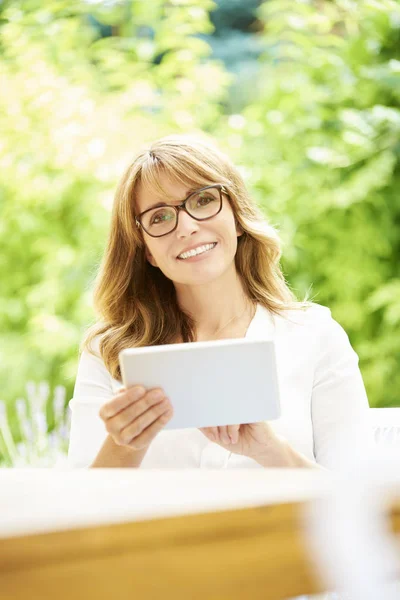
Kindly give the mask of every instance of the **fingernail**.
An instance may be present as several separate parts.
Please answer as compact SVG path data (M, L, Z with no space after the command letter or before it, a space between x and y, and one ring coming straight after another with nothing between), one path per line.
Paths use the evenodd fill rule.
M130 397L134 402L143 396L145 392L145 388L141 387L134 387L136 388L132 389Z

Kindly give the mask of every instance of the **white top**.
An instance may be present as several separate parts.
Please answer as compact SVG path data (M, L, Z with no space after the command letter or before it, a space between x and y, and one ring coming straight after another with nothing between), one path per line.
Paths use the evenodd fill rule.
M353 449L359 451L368 440L368 401L358 364L358 359L343 328L332 318L329 308L314 304L307 310L287 310L286 317L274 315L259 304L245 336L251 339L274 339L275 345L282 416L271 423L273 429L285 438L293 448L308 458L328 468L337 468L346 457L343 453L350 436ZM69 464L73 467L90 467L107 435L104 424L98 415L101 405L111 399L121 383L111 377L98 353L95 357L84 350L80 359L73 398L70 403L72 414L69 454ZM253 459L230 453L216 443L209 441L198 429L162 430L151 443L140 468L262 468Z

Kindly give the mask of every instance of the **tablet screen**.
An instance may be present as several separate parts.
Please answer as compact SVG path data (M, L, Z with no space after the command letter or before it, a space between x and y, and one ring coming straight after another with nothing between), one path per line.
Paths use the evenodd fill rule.
M164 429L195 428L250 423L280 418L280 406L274 340L250 340L241 338L237 339L142 347L123 350L119 355L123 382L126 387L140 384L147 388L162 387L174 408L174 415Z

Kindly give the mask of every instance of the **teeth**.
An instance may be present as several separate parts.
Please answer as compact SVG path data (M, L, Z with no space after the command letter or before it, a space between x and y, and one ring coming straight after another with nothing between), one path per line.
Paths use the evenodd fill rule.
M183 253L178 256L178 258L183 259L189 258L200 254L210 250L215 247L216 243L211 243L213 244L208 244L204 245L192 250Z

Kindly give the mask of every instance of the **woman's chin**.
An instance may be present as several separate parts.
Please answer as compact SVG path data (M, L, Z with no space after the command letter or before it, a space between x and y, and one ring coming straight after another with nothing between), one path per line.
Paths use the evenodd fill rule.
M225 271L221 266L214 265L212 266L207 266L207 268L201 267L203 268L193 269L192 273L188 273L184 276L181 274L177 274L173 281L180 284L193 286L200 285L204 285L213 282L223 275Z

